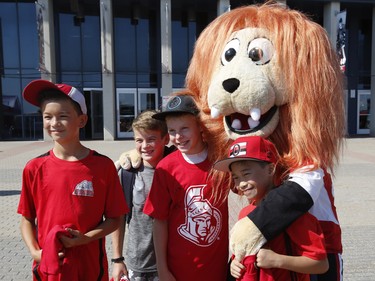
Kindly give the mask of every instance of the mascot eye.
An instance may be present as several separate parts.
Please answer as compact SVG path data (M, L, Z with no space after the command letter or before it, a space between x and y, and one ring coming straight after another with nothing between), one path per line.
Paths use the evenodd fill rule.
M234 39L227 43L227 44L225 47L221 57L221 62L224 66L230 62L236 55L239 48L240 43L238 39Z
M248 54L250 59L258 65L262 65L266 64L270 61L272 57L274 52L274 48L272 44L268 39L264 38L257 38L250 42L249 46L248 47Z

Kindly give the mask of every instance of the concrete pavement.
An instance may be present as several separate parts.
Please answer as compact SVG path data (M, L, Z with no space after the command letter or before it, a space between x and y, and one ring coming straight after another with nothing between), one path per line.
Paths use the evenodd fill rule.
M344 281L375 281L375 193L375 138L353 138L347 140L341 161L336 171L334 181L336 196L336 205L343 233L344 255ZM0 142L0 219L1 223L0 234L0 280L15 281L31 280L31 258L21 238L19 228L20 215L16 214L21 186L21 179L22 169L28 160L45 152L52 147L52 142L33 141L29 142ZM116 160L121 152L131 149L133 145L132 141L83 141L85 145ZM244 204L235 196L230 196L230 204L231 226L236 220L238 209ZM107 241L108 254L111 256L110 237Z

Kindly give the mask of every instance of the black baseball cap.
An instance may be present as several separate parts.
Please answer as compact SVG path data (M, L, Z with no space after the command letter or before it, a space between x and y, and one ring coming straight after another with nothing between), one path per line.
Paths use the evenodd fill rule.
M175 95L177 96L172 96L168 101L166 105L163 109L162 112L154 114L153 118L160 120L165 120L166 116L169 115L179 113L186 113L191 114L197 116L200 112L192 96L186 95Z

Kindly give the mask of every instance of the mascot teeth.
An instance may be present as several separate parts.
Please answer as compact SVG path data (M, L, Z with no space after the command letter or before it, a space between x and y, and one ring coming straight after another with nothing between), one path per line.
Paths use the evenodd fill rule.
M211 110L211 117L214 119L219 117L220 116L220 112L219 111L216 107L212 107Z
M251 117L249 117L247 121L250 128L251 129L255 128L256 127L260 124L260 121L259 120L255 120Z
M250 114L249 114L254 121L259 121L261 116L261 110L258 108L254 108L250 110ZM259 122L258 123L259 125ZM249 124L250 126L250 123Z
M242 128L241 123L239 119L234 119L231 125L231 127L237 130L240 130ZM251 119L250 117L249 119Z

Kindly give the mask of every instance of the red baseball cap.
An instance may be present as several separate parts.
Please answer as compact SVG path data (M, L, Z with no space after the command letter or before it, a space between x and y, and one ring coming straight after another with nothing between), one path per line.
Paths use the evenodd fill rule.
M214 164L213 168L221 171L230 172L230 165L234 162L242 160L249 160L267 162L276 164L278 158L278 154L276 149L274 145L269 141L261 137L257 136L249 136L245 137L241 137L236 139L232 145L228 154L228 158L218 161Z
M55 84L49 81L45 80L34 80L27 85L24 89L23 94L23 98L30 103L36 106L40 106L39 96L42 91L54 89L57 90L66 95L79 104L83 114L87 114L87 109L84 96L78 89L69 85L65 84Z

